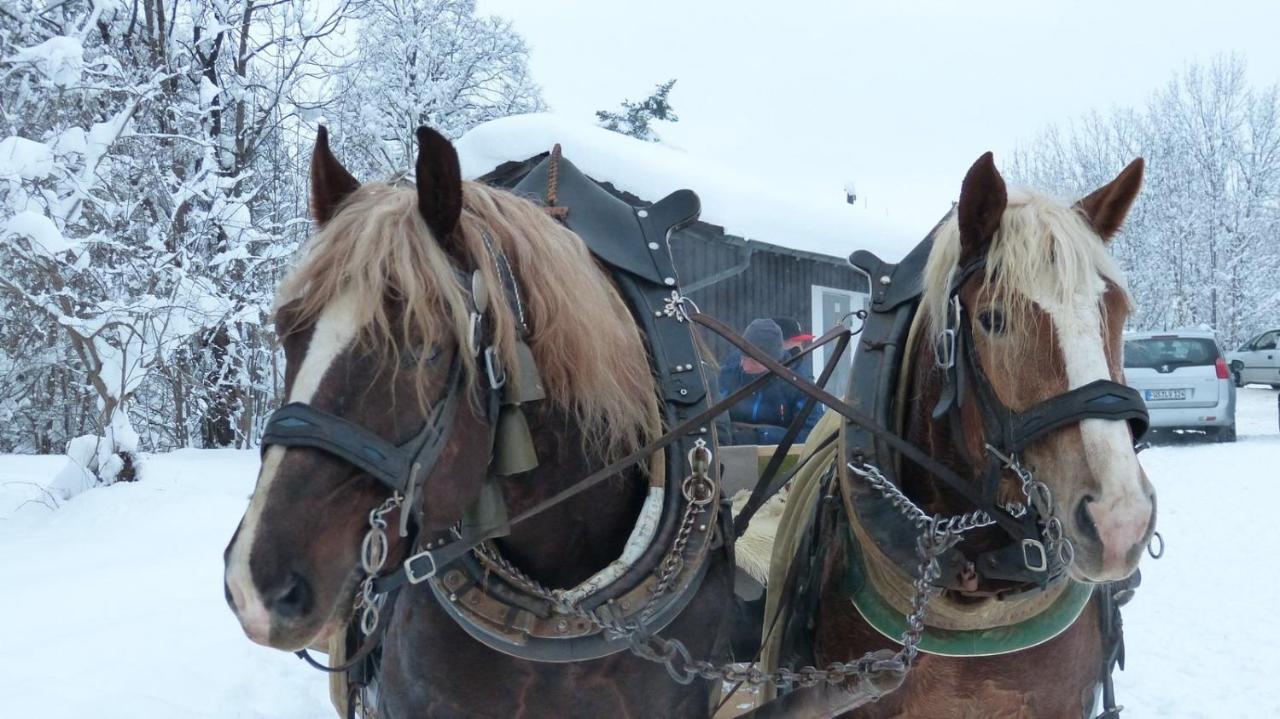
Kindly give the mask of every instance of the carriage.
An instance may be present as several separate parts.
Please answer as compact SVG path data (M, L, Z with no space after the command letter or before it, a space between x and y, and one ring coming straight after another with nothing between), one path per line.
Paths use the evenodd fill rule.
M280 292L276 319L287 355L287 402L267 424L259 485L227 552L227 598L250 639L297 654L335 676L335 706L346 716L728 716L736 689L754 686L752 716L1050 716L1119 715L1109 680L1123 658L1118 607L1134 592L1137 561L1155 531L1154 494L1135 456L1147 417L1141 398L1119 382L1118 336L1129 306L1122 279L1104 249L1139 190L1141 160L1072 208L1008 192L988 153L968 171L957 209L897 266L864 252L850 258L872 283L871 307L814 342L834 346L815 384L753 347L682 294L668 244L671 232L698 217L697 195L685 190L636 208L601 190L556 149L505 190L462 181L455 150L442 136L422 127L415 185L360 184L332 157L322 128L312 164L312 211L318 232ZM769 380L791 383L808 401L737 507L724 493L713 419ZM730 656L736 547L769 546L767 605L753 656ZM714 332L770 371L725 397L713 396L705 379L699 332ZM853 346L858 354L844 399L821 389ZM802 448L792 447L801 422L821 405L827 413ZM329 651L329 664L307 653L319 641ZM751 522L768 505L771 522Z

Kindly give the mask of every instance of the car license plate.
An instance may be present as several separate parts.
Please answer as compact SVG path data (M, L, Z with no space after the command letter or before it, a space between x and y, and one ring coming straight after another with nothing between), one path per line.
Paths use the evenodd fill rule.
M1185 400L1187 397L1188 389L1155 389L1145 391L1145 399L1149 401Z

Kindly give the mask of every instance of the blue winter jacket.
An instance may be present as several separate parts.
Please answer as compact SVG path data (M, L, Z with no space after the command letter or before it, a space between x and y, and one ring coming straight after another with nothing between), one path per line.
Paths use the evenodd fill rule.
M775 444L779 443L796 414L805 403L806 396L791 385L778 378L772 378L760 389L732 406L729 411L733 432L732 440L724 444ZM719 375L719 387L722 399L759 376L748 374L742 370L740 360L728 357ZM823 407L819 404L811 412L803 424L796 441L803 443L821 415Z

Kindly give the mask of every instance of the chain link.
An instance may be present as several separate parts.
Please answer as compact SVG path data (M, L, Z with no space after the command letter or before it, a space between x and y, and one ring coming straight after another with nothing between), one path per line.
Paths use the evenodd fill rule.
M986 449L1019 478L1021 493L1026 500L1027 506L1034 507L1039 515L1039 522L1042 528L1042 535L1049 556L1057 560L1060 570L1070 566L1075 556L1073 543L1065 535L1060 518L1056 515L1054 498L1051 490L1045 483L1035 478L1033 470L1023 465L1017 453L1005 455L989 444Z
M389 544L386 532L388 525L385 516L402 505L403 497L399 492L395 492L377 507L370 511L368 519L369 527L361 543L361 565L366 575L356 593L353 610L359 617L360 629L366 636L372 634L377 627L385 596L374 592L374 581L385 565L389 554Z

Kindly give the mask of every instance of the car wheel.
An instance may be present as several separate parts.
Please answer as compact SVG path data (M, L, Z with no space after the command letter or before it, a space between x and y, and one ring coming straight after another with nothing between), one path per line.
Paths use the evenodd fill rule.
M1217 442L1226 443L1235 442L1237 439L1236 425L1234 423L1229 426L1219 428L1216 437Z

